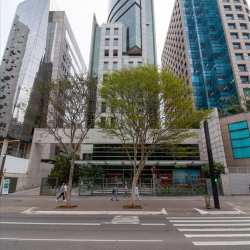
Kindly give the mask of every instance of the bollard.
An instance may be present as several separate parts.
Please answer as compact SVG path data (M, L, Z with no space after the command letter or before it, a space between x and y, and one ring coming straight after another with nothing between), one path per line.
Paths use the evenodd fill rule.
M206 205L206 209L211 209L210 202L210 196L208 195L206 195L204 196Z

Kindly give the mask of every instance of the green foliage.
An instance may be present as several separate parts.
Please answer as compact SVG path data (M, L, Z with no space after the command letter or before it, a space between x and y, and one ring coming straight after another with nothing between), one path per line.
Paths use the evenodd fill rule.
M99 166L89 165L84 171L84 177L89 178L103 178L104 176L104 170L103 168Z
M54 167L51 171L50 175L47 176L50 177L58 177L58 185L60 185L63 183L67 183L69 179L69 174L71 165L70 163L70 159L64 156L55 156L55 160ZM82 175L82 169L80 166L76 165L75 164L73 178L73 183L77 183L80 176L81 177Z
M214 164L217 171L216 176L216 178L220 178L220 174L224 174L225 172L225 168L223 164L221 163L217 163L215 162ZM209 164L206 164L203 168L202 166L202 171L204 178L210 178L210 171Z

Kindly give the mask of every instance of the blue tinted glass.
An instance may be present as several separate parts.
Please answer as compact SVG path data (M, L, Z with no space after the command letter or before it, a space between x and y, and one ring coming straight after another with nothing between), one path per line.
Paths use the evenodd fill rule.
M250 156L250 147L245 147L247 148L243 148L233 149L234 157L236 159L249 158Z
M191 70L192 84L194 91L195 104L197 109L206 109L216 107L223 108L228 104L221 104L221 98L226 98L230 95L234 95L238 98L234 77L224 31L217 0L193 0L191 1L183 0L182 3L186 33L188 40L188 50L190 61L189 61ZM225 5L225 9L230 11L230 6ZM235 28L235 24L233 24L231 28ZM231 15L231 12L226 14Z
M242 129L248 128L247 121L244 121L242 122L230 124L228 125L229 127L229 131L241 130Z
M245 138L249 137L249 132L247 128L246 130L242 130L231 132L230 133L231 140L243 138Z
M248 147L250 147L250 138L248 138L244 139L232 140L232 144L233 148Z

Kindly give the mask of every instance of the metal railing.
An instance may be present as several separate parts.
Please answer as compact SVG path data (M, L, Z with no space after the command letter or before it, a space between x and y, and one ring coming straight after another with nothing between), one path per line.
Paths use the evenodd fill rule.
M187 196L206 195L211 193L211 185L209 185L209 181L200 178L195 180L191 180L176 178L163 181L162 179L157 179L155 189L155 195L160 196L182 196ZM116 185L118 190L118 194L123 194L125 183L128 187L129 191L131 191L132 183L133 179L122 179L116 180L107 178L97 179L81 178L79 181L79 195L82 196L107 195L111 195L114 187ZM140 195L153 195L153 181L152 177L147 179L138 179L137 183ZM219 190L222 190L220 183L219 181ZM220 193L222 196L222 191Z

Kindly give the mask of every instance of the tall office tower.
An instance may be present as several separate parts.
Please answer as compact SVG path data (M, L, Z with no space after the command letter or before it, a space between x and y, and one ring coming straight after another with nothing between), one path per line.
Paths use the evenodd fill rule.
M65 12L49 12L50 0L26 0L18 5L18 6L10 32L0 69L0 75L1 79L0 86L1 90L0 95L0 147L4 148L4 152L8 154L21 157L26 158L29 153L30 142L32 139L34 128L38 126L37 122L27 114L33 107L35 102L33 92L38 84L42 82L48 82L52 79L57 79L66 74L70 74L81 73L87 69L66 16ZM58 122L60 127L60 120ZM46 158L50 156L43 156Z
M206 109L216 107L220 109L227 105L223 100L234 94L239 101L241 96L249 94L247 90L250 86L249 76L250 66L250 21L249 8L245 0L176 0L172 14L171 20L165 42L162 55L162 65L171 67L174 72L186 80L188 85L192 87L194 91L195 104L197 109Z
M126 66L129 67L134 67L143 63L156 64L156 48L155 41L154 18L154 7L153 0L110 0L109 2L107 23L98 26L95 15L93 20L92 35L89 69L90 72L93 76L95 74L99 76L99 83L101 86L102 80L102 76L108 71L119 69ZM92 122L91 117L89 119L89 124Z

